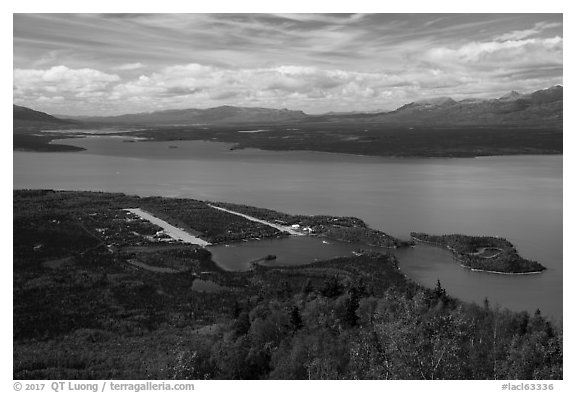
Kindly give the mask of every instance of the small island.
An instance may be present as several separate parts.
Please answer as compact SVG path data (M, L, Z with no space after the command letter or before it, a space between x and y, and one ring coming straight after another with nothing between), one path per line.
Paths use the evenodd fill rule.
M543 265L535 261L528 260L520 256L514 246L506 238L485 236L469 236L460 234L444 235L434 235L412 232L411 235L412 239L419 242L427 243L447 248L451 251L462 265L474 271L479 271L504 274L522 274L539 273L546 269Z

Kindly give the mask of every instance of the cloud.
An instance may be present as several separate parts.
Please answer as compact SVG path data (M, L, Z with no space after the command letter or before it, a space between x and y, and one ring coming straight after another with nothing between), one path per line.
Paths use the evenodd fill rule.
M552 38L535 38L516 40L481 42L471 42L456 48L450 48L442 47L429 49L424 55L423 58L434 63L447 65L449 67L453 65L481 66L490 66L507 67L522 64L526 65L531 64L562 64L563 48L563 39L557 36Z
M295 93L306 95L336 95L352 91L365 91L369 88L373 92L400 85L407 85L409 76L390 75L383 73L367 73L338 70L325 70L317 67L285 66L262 68L232 69L196 64L188 64L168 67L149 76L140 76L138 79L117 85L114 90L120 95L130 94L167 95L171 92L191 92L196 93L204 91L210 93L210 97L230 97L242 94L247 98L253 98L265 92L279 96L289 95Z
M13 76L14 90L13 94L15 103L47 111L51 113L86 113L92 110L112 109L107 103L110 86L121 81L119 76L88 68L72 69L61 65L45 69L15 69Z
M166 14L106 15L16 14L14 20L14 100L51 113L87 114L113 114L175 108L203 108L221 105L284 107L315 113L326 111L392 109L412 100L437 96L452 96L457 99L469 96L493 96L505 89L527 91L562 82L563 39L561 14L279 14Z
M235 98L236 98L241 95L240 94L239 92L229 91L224 91L217 93L210 96L211 99L216 100L227 100Z
M482 91L482 86L486 89L500 89L507 85L516 88L514 84L519 78L499 70L485 70L471 74L465 69L446 69L428 64L422 67L414 66L398 72L363 72L290 65L258 68L229 68L192 63L166 67L156 72L125 79L93 69L70 69L62 65L45 70L15 70L14 94L15 100L21 103L32 102L42 108L50 104L59 110L68 101L68 113L122 113L184 108L206 108L225 104L244 106L285 107L316 113L331 110L359 110L394 109L407 101L441 95L458 95L468 91ZM464 62L478 61L484 52L492 54L503 48L481 45L460 48L445 52L433 52L431 58ZM509 68L527 79L530 68L519 68ZM546 77L554 82L554 67L548 69ZM538 73L533 73L530 78L538 81ZM499 84L485 82L499 79Z
M140 69L144 67L145 66L141 63L139 62L135 62L133 63L127 63L114 67L115 70L122 71L131 71Z
M353 14L323 14L301 13L280 13L276 14L272 14L278 17L294 21L301 22L317 22L329 24L342 24L355 23L360 21L367 15L359 13Z
M35 69L14 69L14 85L19 94L33 94L37 95L44 94L57 95L65 93L86 93L102 91L107 88L110 84L119 81L120 77L113 74L108 74L91 68L73 69L60 65L45 70Z
M168 88L161 93L162 96L172 97L175 96L188 96L193 95L199 93L203 91L203 89L199 88L191 88L175 86L176 87L172 87Z
M115 85L109 98L125 103L137 101L140 105L146 104L146 110L156 110L166 108L209 107L225 104L233 105L301 108L308 104L307 110L322 111L321 107L328 104L341 110L348 108L352 105L357 109L368 106L372 108L385 106L391 109L395 107L390 101L401 102L418 89L438 89L458 86L468 81L461 74L434 69L419 69L407 70L400 73L370 72L361 72L290 65L264 68L249 68L235 69L197 64L187 64L167 67L157 72L120 83Z
M493 39L496 41L508 41L510 40L515 41L524 39L541 33L545 30L560 27L562 27L562 23L554 22L555 23L537 22L533 28L521 30L517 30L497 36Z

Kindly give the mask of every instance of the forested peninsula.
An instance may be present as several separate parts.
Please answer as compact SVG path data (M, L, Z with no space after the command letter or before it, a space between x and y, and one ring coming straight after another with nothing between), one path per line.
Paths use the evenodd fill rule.
M411 236L413 240L440 246L449 249L454 255L457 260L464 266L476 271L482 271L494 273L513 274L523 274L538 273L544 271L546 268L538 262L525 259L519 255L515 247L507 240L501 237L481 236L471 236L459 234L445 235L432 235L424 233L411 232Z

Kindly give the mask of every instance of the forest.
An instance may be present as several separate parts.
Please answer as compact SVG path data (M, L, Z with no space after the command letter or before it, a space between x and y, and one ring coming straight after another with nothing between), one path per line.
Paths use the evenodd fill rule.
M138 207L165 214L173 222L193 226L198 233L235 238L255 236L258 226L242 232L241 216L204 214L199 222L191 219L204 208L201 201L135 197L124 194L14 190L13 327L14 379L501 379L563 379L563 328L540 313L514 312L493 306L486 301L480 305L463 302L449 295L439 281L434 289L425 288L405 276L393 254L371 252L291 267L255 265L250 272L225 271L215 264L207 250L188 244L155 241L150 237L159 227L130 217L124 209ZM177 268L177 273L157 273L127 263L134 258L150 265ZM193 283L214 283L202 290Z

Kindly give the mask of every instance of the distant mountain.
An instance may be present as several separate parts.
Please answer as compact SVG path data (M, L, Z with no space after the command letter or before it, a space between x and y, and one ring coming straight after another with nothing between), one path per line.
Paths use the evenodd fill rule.
M308 117L304 112L285 109L253 108L229 106L221 106L219 107L204 109L192 109L170 110L105 117L74 117L74 119L89 122L124 124L162 125L220 124L245 123L271 123L297 121Z
M449 97L437 97L439 98L428 99L416 101L408 104L404 105L394 112L405 111L409 112L434 111L443 108L449 107L457 103L456 101Z
M433 108L440 107L448 105L452 105L457 102L455 101L449 97L437 97L437 98L418 100L412 104L418 106L422 107Z
M309 115L312 116L335 116L333 115L340 116L352 116L361 115L380 114L385 112L387 111L379 110L374 110L370 111L331 111L318 115Z
M469 99L458 101L445 97L431 100L417 101L403 106L394 111L369 118L371 122L408 125L431 125L444 126L467 125L473 126L500 125L561 126L563 117L563 86L555 86L548 89L536 91L530 94L522 94L513 91L498 99Z
M67 117L78 121L94 123L126 125L201 125L234 124L267 124L295 122L320 123L378 123L388 125L411 126L515 126L562 127L563 114L563 86L555 86L548 89L541 90L528 94L523 94L513 91L499 98L492 99L470 98L458 101L448 97L442 97L420 100L406 104L393 111L387 112L331 112L320 115L309 115L301 111L279 109L224 106L206 109L187 109L171 110L103 117ZM26 121L39 121L62 122L63 120L44 113L21 107L14 106L14 119L26 119Z
M515 91L512 91L507 94L503 96L498 99L500 101L513 101L518 99L522 97L523 96L519 93Z
M548 89L541 90L528 94L523 94L513 91L497 99L470 98L458 101L448 97L442 97L420 100L406 104L393 111L376 113L328 113L321 115L310 116L304 121L313 122L332 122L377 123L393 125L406 126L426 125L431 126L493 126L497 125L512 126L552 126L557 128L562 126L563 110L563 86L555 86Z

